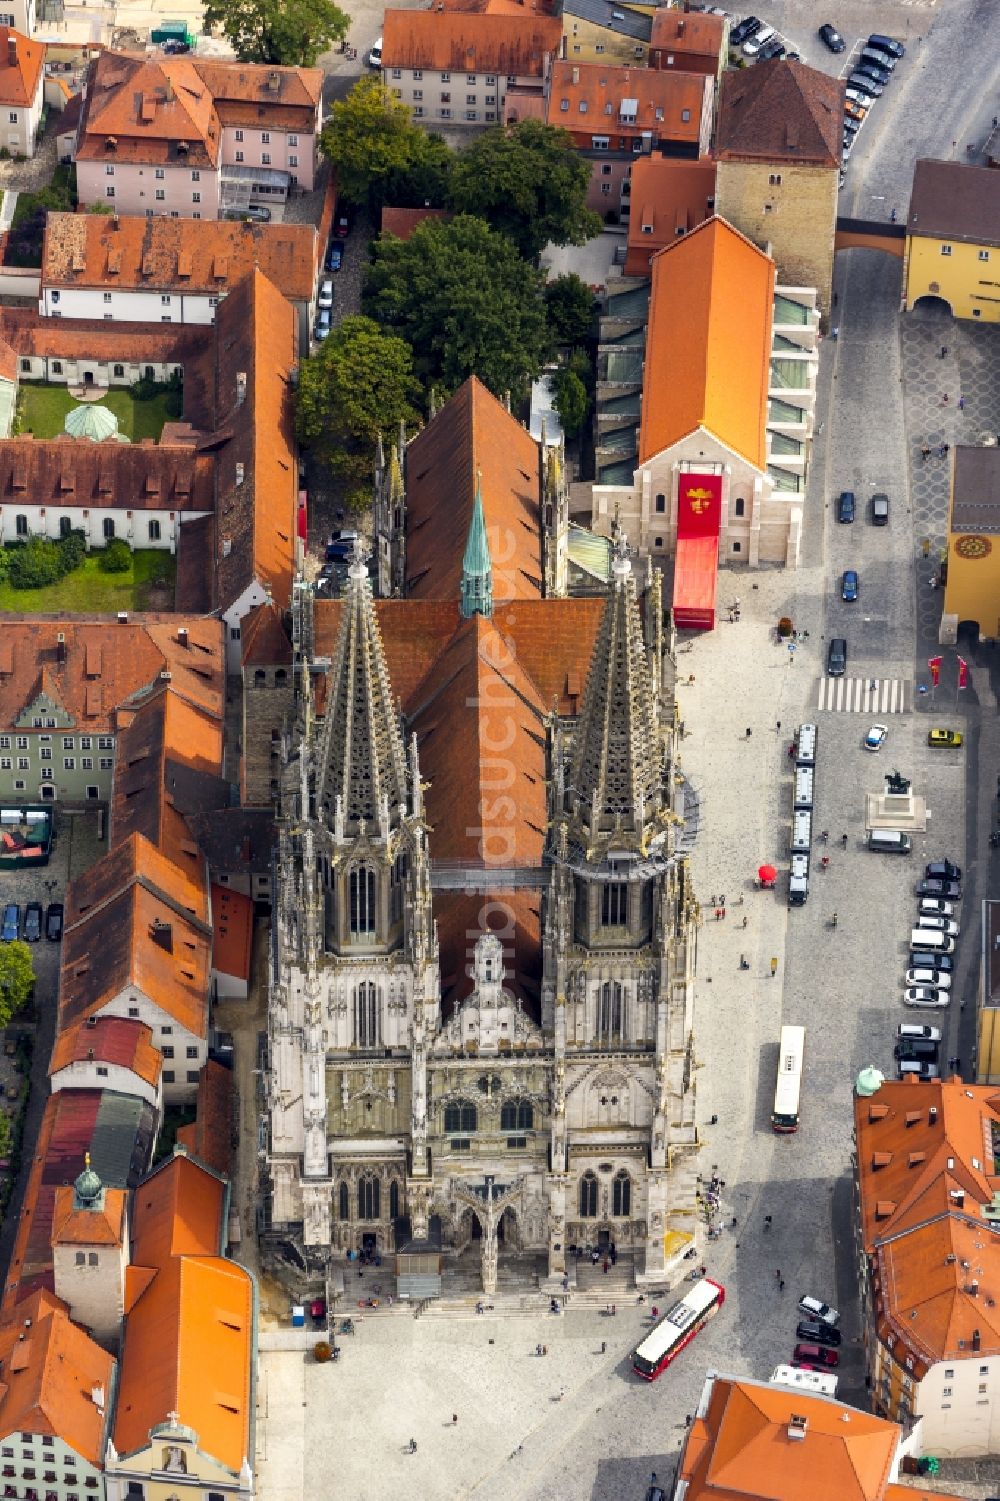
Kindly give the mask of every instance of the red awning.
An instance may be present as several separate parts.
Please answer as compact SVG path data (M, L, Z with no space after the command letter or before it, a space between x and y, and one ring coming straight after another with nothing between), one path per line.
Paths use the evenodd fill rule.
M718 558L718 536L678 537L674 576L673 617L678 629L712 630L715 624Z

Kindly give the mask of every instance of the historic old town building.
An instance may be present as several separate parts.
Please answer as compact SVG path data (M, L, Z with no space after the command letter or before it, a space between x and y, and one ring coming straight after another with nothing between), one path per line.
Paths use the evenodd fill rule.
M269 1023L271 1226L318 1255L440 1247L445 1265L480 1256L484 1288L494 1290L502 1257L545 1277L573 1276L575 1246L614 1244L639 1281L656 1281L692 1226L691 1148L695 1143L691 1015L697 910L683 847L683 798L658 575L651 570L643 589L622 544L604 597L565 597L568 503L560 450L539 444L473 379L408 444L402 439L379 465L375 569L386 597L375 600L365 559L356 555L342 601L317 600L309 583L297 584L292 614L293 703L277 750L280 809ZM248 698L283 705L263 666L257 688L245 663ZM261 631L266 657L275 656L274 630Z

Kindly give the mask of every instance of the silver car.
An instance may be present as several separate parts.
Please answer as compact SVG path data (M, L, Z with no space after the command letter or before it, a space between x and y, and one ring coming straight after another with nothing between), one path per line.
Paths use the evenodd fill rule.
M910 1007L923 1008L942 1008L947 1006L950 998L949 993L933 987L920 986L916 987L908 987L904 990L903 997L904 1004Z
M920 912L917 923L918 928L937 931L952 937L957 937L961 931L958 923L946 917Z

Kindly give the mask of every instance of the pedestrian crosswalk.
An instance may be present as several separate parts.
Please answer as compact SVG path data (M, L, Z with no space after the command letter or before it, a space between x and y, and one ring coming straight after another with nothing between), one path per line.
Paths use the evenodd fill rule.
M827 677L819 679L818 711L861 714L876 716L908 713L912 707L912 682L907 679L896 678L884 679L865 677Z

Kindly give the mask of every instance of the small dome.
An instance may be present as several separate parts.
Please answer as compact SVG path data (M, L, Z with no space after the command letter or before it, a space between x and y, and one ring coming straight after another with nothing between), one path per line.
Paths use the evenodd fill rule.
M75 1191L77 1202L84 1206L92 1205L100 1199L103 1189L100 1177L92 1167L89 1152L86 1156L84 1169L75 1181Z
M880 1070L870 1064L860 1072L856 1081L855 1092L860 1097L867 1097L876 1093L884 1081L885 1076Z
M76 438L86 438L96 442L109 440L128 441L118 433L118 418L106 407L99 404L88 404L75 407L65 418L64 429L67 434Z

